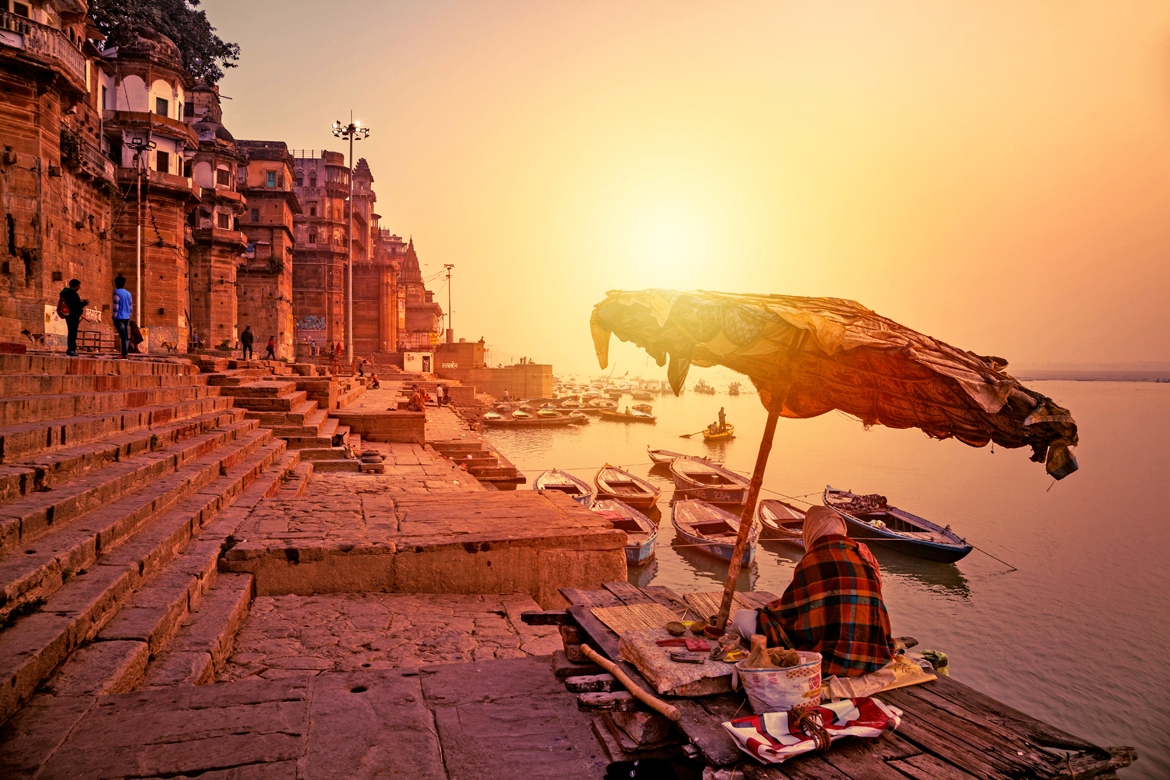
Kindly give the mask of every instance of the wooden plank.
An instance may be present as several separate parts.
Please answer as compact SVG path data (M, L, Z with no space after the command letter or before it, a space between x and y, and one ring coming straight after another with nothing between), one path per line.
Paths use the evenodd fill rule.
M581 605L571 605L568 610L579 626L589 638L591 644L612 660L618 660L619 637L592 614L591 606Z
M644 604L657 604L658 602L642 592L642 591L627 582L611 582L604 584L604 588L627 605Z
M980 754L1005 774L1014 776L1032 771L1047 764L1047 756L1017 734L997 726L979 716L964 712L958 715L939 708L924 700L911 687L881 693L883 699L903 709L908 717L903 720L903 726L909 720L926 728L935 730L953 746L966 745L971 752Z
M585 590L573 588L563 588L558 590L570 605L585 606L616 606L622 603L618 598L608 591L603 589L597 590Z
M776 600L778 597L770 592L764 591L751 591L749 592L740 592L740 596L749 604L751 608L759 609L771 602Z
M574 676L565 679L566 688L571 692L577 693L600 692L608 692L622 688L613 675L606 673L606 674Z
M896 760L890 762L889 766L913 780L974 780L978 777L933 755L924 753L918 755Z
M940 676L937 681L928 687L931 692L989 720L1019 732L1039 745L1067 750L1095 750L1097 746L1015 709L985 694L947 677Z
M636 711L645 707L628 692L624 691L580 693L577 698L578 708L582 710L590 710L603 711L607 710L628 711Z
M725 766L738 763L748 757L736 745L734 741L721 724L722 720L715 718L700 704L700 700L680 698L670 700L679 709L682 716L677 725L710 764L717 766Z
M659 603L664 605L673 609L681 616L685 615L688 606L676 592L664 586L646 586L639 589L645 594Z
M908 742L897 738L896 733L887 732L878 738L847 738L834 743L828 751L821 756L823 760L850 778L880 780L905 780L904 775L888 765L890 761L903 759L922 754L920 750Z
M521 613L521 619L523 623L530 625L552 625L565 626L572 625L572 619L566 611L562 610L548 610L544 611L525 611Z
M931 753L956 766L967 770L986 780L1006 780L1010 777L1019 777L1018 773L1010 774L1003 769L1002 762L993 756L988 756L975 749L948 731L926 721L918 714L906 709L901 702L891 702L906 712L898 731L898 735L916 746L925 753ZM896 691L882 693L883 700L892 699Z

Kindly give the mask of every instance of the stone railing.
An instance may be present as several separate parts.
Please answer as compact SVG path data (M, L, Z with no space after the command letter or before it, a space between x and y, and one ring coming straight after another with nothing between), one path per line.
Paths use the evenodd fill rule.
M82 143L82 169L87 173L97 179L101 179L111 182L115 182L115 164L94 146L87 143Z
M0 30L4 30L21 36L21 45L14 44L11 36L0 36L0 43L22 49L31 54L55 61L61 69L83 87L87 87L86 58L68 39L61 31L5 11L0 11Z

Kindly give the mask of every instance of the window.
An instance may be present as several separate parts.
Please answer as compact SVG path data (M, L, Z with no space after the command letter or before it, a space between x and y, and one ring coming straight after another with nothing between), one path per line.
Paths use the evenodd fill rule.
M259 222L260 218L260 213L259 209L251 209L251 222Z
M185 161L183 167L183 176L191 179L192 173L192 161Z
M309 233L308 240L308 244L317 244L317 234L315 231Z
M313 217L317 216L317 205L315 201L311 201L308 203L309 211L309 216Z
M270 188L276 187L276 171L266 171L266 186Z
M231 182L230 174L230 170L225 168L218 168L216 175L216 185L230 186Z
M101 109L104 110L108 109L107 96L107 87L102 85L101 90Z
M303 176L302 172L298 171L295 174L295 186L299 188L299 187L303 187Z
M195 111L194 102L189 102L184 104L184 118L190 118L194 116Z
M156 98L156 109L155 113L161 116L168 116L169 108L169 101L163 98Z
M309 184L312 188L317 186L317 177L316 172L311 172L309 179Z
M13 13L17 16L25 18L30 18L30 7L24 3L14 2L13 5Z
M160 172L168 173L170 172L169 163L169 156L168 152L158 151L156 153L156 170Z
M217 215L218 222L218 226L223 229L229 229L231 226L231 216L228 214L221 213Z

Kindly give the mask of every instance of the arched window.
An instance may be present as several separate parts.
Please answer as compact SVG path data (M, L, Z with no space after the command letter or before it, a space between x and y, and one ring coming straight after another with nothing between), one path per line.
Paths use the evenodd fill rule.
M295 187L303 187L303 174L301 171L297 171L295 175Z
M317 186L317 176L315 171L310 173L309 180L309 186L313 187Z
M317 234L314 230L308 234L308 244L317 244Z

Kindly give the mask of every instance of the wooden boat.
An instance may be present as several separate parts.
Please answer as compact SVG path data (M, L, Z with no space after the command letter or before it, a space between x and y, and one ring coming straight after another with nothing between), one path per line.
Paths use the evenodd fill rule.
M671 464L671 471L674 482L676 495L690 499L695 499L722 504L742 504L746 502L749 485L748 479L706 460L701 460L691 457L677 457Z
M632 392L632 398L639 400L653 400L655 396L651 393L647 391L641 390L636 391Z
M597 498L607 498L620 500L632 507L640 509L650 509L657 501L661 492L660 488L645 480L619 468L607 464L595 474L594 483L597 489Z
M655 424L657 418L652 414L636 409L626 412L621 412L614 409L602 409L600 412L601 419L618 422L637 423L646 423Z
M543 407L537 412L537 416L546 419L554 419L563 417L562 413L551 407Z
M574 425L584 425L589 423L590 421L589 417L584 413L580 411L571 411L568 417Z
M709 460L705 457L693 456L663 449L652 449L647 445L648 454L653 464L657 466L669 466L676 458L683 457L691 457L700 460Z
M704 394L714 395L716 391L715 391L714 387L709 384L704 380L700 379L693 387L694 392Z
M732 382L729 387L728 392L728 396L736 396L740 395L740 390L741 386L739 382Z
M741 520L735 515L701 500L683 500L675 503L672 509L672 522L679 535L696 550L704 552L730 562L732 558ZM749 567L755 558L758 529L753 523L743 555L742 565Z
M725 441L734 438L735 425L727 424L722 431L713 431L711 426L703 431L703 437L705 441Z
M557 469L551 469L537 476L533 481L533 488L537 490L556 490L568 494L572 499L585 507L589 507L593 497L593 488L586 482L572 475Z
M485 413L481 419L484 424L495 427L549 427L566 426L574 423L574 418L565 416L547 417L532 415L521 411L517 411L508 416L493 412Z
M622 501L609 498L597 498L590 508L610 521L614 527L627 533L627 543L625 549L626 560L629 565L643 564L654 557L654 546L659 528L643 514Z
M909 555L938 562L952 563L964 557L974 549L948 527L942 527L925 519L888 505L884 497L875 494L860 495L826 486L823 496L823 503L839 512L846 521L851 538L882 545Z
M779 499L767 499L759 501L758 514L760 522L760 537L766 539L772 539L791 543L803 548L803 526L805 518L805 511Z

